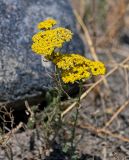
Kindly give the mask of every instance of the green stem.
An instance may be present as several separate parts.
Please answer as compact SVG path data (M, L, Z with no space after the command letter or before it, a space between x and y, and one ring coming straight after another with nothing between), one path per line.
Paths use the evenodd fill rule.
M61 118L61 113L60 106L61 100L62 90L60 89L60 85L57 83L61 80L60 79L59 71L56 65L55 67L56 80L57 86L57 94L58 98L57 96L57 101L55 105L55 114L54 112L55 117L58 116L60 116L58 118L58 122L56 122L56 125L57 127L55 131L54 139L55 141L55 139L58 135L59 131L61 128L62 123Z
M76 137L75 133L76 135L76 130L78 118L79 113L80 99L82 92L82 82L80 82L79 85L79 94L77 103L76 108L75 118L72 131L71 144L71 155L69 156L73 156L75 151L75 146L74 145L75 135Z

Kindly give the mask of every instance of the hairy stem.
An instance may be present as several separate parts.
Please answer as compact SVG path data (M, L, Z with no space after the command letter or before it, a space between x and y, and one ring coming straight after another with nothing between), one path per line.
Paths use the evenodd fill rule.
M71 142L71 151L70 156L72 157L74 155L75 149L74 142L76 134L76 128L78 119L79 111L80 103L80 99L82 92L82 82L80 82L79 85L79 94L77 102L76 109L75 118L72 131Z

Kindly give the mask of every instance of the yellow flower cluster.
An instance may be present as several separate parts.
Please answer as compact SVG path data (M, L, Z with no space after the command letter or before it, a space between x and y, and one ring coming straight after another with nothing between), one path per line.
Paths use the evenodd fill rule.
M53 26L57 24L56 20L49 18L51 19L48 19L44 21L39 23L37 26L38 29L49 29L53 27Z
M54 29L49 30L41 31L36 34L32 37L33 44L32 45L32 51L37 52L35 53L40 54L44 56L50 56L55 52L53 51L57 48L61 48L64 43L70 41L72 38L72 32L69 30L65 28L59 27ZM45 25L45 22L44 23Z
M38 29L42 30L40 31L32 37L33 44L32 45L32 49L35 53L43 55L45 58L51 61L59 68L61 72L61 76L64 83L73 83L80 80L89 78L92 76L102 75L105 74L105 67L103 63L98 61L92 61L80 55L76 54L63 54L55 52L55 49L60 48L61 48L64 43L70 41L72 38L72 32L69 30L65 28L60 27L52 29L54 28L52 28L56 23L57 22L53 19L48 19L43 22L40 22L38 25Z
M61 73L62 79L64 83L73 83L82 79L87 79L91 77L92 75L97 76L97 75L101 75L105 74L105 68L104 64L98 61L92 61L80 55L76 54L67 54L63 55L59 54L53 61L58 68L61 69Z
M41 31L40 31L33 36L32 39L33 43L31 48L33 49L31 50L38 54L40 54L46 57L49 56L50 56L55 52L53 51L57 48L61 48L64 42L67 42L71 40L72 38L72 32L69 30L65 28L59 27L54 29L50 29L51 27L57 23L54 19L48 19L44 21L39 23L38 26L38 28L42 30ZM41 29L46 29L44 30Z

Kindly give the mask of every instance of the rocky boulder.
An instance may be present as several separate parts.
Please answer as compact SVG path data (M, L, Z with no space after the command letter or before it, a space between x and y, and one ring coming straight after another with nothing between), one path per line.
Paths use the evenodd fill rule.
M74 17L70 3L68 0L0 0L0 102L13 102L19 100L23 100L27 98L34 97L42 94L44 90L51 88L53 84L52 80L49 75L49 71L51 71L52 67L49 63L41 62L41 56L35 54L31 51L31 47L32 41L31 42L32 35L37 32L37 23L49 17L53 18L59 21L59 25L71 29L74 33L74 37L72 41L64 46L63 51L64 52L84 53L84 47L82 42L78 35L76 27L75 17Z

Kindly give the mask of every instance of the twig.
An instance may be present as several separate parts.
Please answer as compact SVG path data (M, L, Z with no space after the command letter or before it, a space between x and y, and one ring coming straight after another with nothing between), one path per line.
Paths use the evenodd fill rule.
M96 23L97 9L97 5L96 0L92 0L92 16L93 20L92 24L93 32L93 42L95 51L96 53L96 37L97 33L96 28Z
M28 119L33 120L34 114L29 105L28 101L26 99L25 104L25 105L27 109L28 113L27 114L31 113L30 114L30 118Z
M78 11L74 10L74 13L83 30L85 35L85 38L89 46L91 54L92 54L93 59L97 61L98 59L98 58L95 51L94 46L92 41L88 30L86 26L80 16L77 12Z
M99 60L96 53L92 40L88 30L86 26L80 16L76 11L75 9L74 12L74 13L83 30L85 35L85 38L89 46L91 54L94 60L97 61ZM106 87L109 88L108 85L107 80L104 78L103 80Z
M20 122L18 125L9 132L6 134L1 138L0 139L0 145L4 146L5 145L6 145L8 140L10 139L11 135L12 135L18 131L23 125L23 122Z
M81 100L85 98L90 92L91 91L99 84L102 82L103 82L104 78L107 78L108 77L113 73L119 68L119 66L115 66L114 68L109 71L106 75L102 77L95 83L86 91L82 94L80 98ZM61 116L62 118L70 111L77 105L77 102L75 102L67 108L64 112L62 112ZM127 58L123 60L120 64L121 65L123 65L129 61L129 57L127 57Z
M122 136L118 134L115 134L109 131L110 130L101 129L97 131L99 132L97 133L101 133L106 134L114 138L116 138L122 141L127 142L129 143L129 138Z
M102 134L105 134L117 139L122 140L120 141L128 142L129 144L129 138L127 137L125 137L121 135L113 133L110 131L106 129L100 128L95 127L94 125L89 123L85 124L84 124L81 123L76 126L79 128L84 129L88 129L89 131L94 133L98 135L98 136L102 136ZM73 123L69 122L68 123L69 125L73 125Z
M108 122L106 122L105 126L102 128L104 129L108 127L117 117L127 106L129 104L129 100L128 100L115 112Z
M126 87L126 96L129 97L129 90L128 92L129 86L129 82L128 77L127 68L124 68L125 73L125 77Z
M85 124L87 125L83 124L79 124L78 127L80 128L87 129L97 134L98 135L105 134L110 136L114 138L116 138L122 141L127 142L129 143L129 138L122 136L118 134L112 133L111 131L101 128L97 128L95 127L91 124Z
M107 144L105 143L103 143L102 153L103 157L103 160L107 160Z

